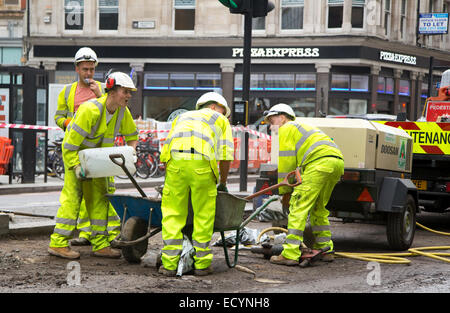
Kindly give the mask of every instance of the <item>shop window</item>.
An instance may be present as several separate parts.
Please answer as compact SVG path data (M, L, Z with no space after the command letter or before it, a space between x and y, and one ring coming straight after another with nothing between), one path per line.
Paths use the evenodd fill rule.
M194 89L195 85L195 77L194 73L170 73L169 80L169 88L172 89Z
M294 90L294 81L295 75L286 73L280 74L274 74L270 73L272 74L266 74L265 77L265 90Z
M379 76L378 75L377 92L380 93L384 93L386 92L385 85L385 77Z
M352 28L363 28L364 24L364 10L365 0L354 0L352 1L352 5L351 20Z
M195 0L174 0L174 31L193 31L195 26Z
M362 92L368 92L369 88L368 89L369 83L369 77L365 75L351 75L351 91Z
M282 0L281 5L281 30L303 29L304 2L304 0Z
M64 30L82 30L84 22L84 0L64 0Z
M410 94L410 82L407 80L400 80L399 83L399 90L398 94L404 96L409 96Z
M152 118L159 121L166 121L172 112L179 109L194 110L195 106L198 96L144 96L143 113L143 119Z
M315 88L316 84L316 74L312 73L307 73L305 74L296 74L296 79L295 90L300 91L313 91L317 88Z
M219 73L197 73L196 77L197 85L197 89L212 89L221 88L221 74Z
M328 0L328 28L340 28L342 27L343 19L343 12L344 0Z
M14 88L13 95L13 112L12 121L10 122L22 124L23 120L23 88L16 87L12 87Z
M331 83L331 90L336 91L349 91L350 89L350 75L346 74L332 74Z
M8 5L17 5L19 4L19 0L5 0L5 4Z
M264 90L264 74L262 73L252 73L250 79L250 90ZM242 90L243 88L243 74L235 74L235 90Z
M47 117L46 109L46 89L37 89L36 106L37 104L36 113L36 124L39 125L46 125L46 115Z
M98 10L99 30L118 30L119 10L119 5L118 0L98 0Z
M208 89L212 90L221 88L221 73L148 73L144 75L144 89L163 90L195 90Z
M1 74L0 72L0 84L10 84L10 73L6 72L2 72Z
M386 94L394 94L394 79L390 77L386 77L385 79L386 85L385 90Z
M144 75L144 88L147 89L169 89L169 74L167 73L149 73Z
M363 99L348 99L334 98L330 98L329 113L331 115L355 114L367 114L367 100Z
M421 87L421 97L423 98L427 98L428 94L428 83L426 82L422 82Z

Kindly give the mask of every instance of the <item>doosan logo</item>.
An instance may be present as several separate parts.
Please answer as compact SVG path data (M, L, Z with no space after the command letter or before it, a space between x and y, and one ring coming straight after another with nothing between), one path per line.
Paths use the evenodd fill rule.
M381 153L386 154L394 155L398 155L399 149L398 147L387 145L382 145L381 149Z

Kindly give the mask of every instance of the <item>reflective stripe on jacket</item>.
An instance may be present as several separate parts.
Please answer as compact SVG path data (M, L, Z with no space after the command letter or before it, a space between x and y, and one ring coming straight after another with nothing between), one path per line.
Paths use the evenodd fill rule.
M126 142L134 140L138 140L138 134L135 123L128 108L118 108L108 124L106 120L106 101L108 93L97 99L92 99L80 105L73 119L67 128L63 143L63 158L65 164L69 169L80 163L78 156L78 151L88 148L105 147L110 147L114 146L114 139L117 134L122 134L125 138Z
M57 104L57 109L54 116L54 120L59 127L64 130L64 123L67 118L73 118L74 114L74 109L75 95L78 82L73 82L75 83L65 85L61 92L59 94ZM99 86L100 90L103 90L99 81L95 81Z
M298 167L303 168L314 160L328 156L343 158L342 154L338 147L333 140L319 129L310 125L291 120L279 128L279 145L278 170L278 181L281 182L286 176L290 172L294 170ZM287 187L281 187L279 190L280 194L291 192L293 188Z
M177 117L172 124L172 126L162 150L161 157L161 162L168 162L172 156L172 153L185 153L197 155L200 159L203 158L210 161L210 163L217 180L219 179L217 160L233 160L234 145L230 123L225 116L209 108L187 112Z

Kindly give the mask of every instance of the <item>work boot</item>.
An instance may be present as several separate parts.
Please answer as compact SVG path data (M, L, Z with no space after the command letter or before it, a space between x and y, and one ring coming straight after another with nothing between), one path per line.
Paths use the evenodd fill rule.
M298 261L286 258L282 255L281 254L277 256L272 256L270 259L270 263L282 265L291 266L298 266L299 264L299 262Z
M163 265L162 264L159 268L158 273L159 273L167 277L172 277L176 276L176 270L169 270L165 269Z
M90 246L91 244L89 240L83 237L78 237L80 238L77 238L70 240L70 245L73 246Z
M49 247L48 249L48 253L51 255L57 256L62 258L71 259L77 259L80 257L80 253L71 249L71 248L67 246L68 247Z
M333 262L335 258L334 253L335 252L329 252L331 253L326 253L322 255L321 261L328 262Z
M109 246L106 247L101 249L93 252L93 255L98 257L113 258L119 258L121 257L121 253L119 250L113 249Z
M213 273L213 271L210 265L209 267L202 269L195 269L194 271L194 275L199 276L206 276Z

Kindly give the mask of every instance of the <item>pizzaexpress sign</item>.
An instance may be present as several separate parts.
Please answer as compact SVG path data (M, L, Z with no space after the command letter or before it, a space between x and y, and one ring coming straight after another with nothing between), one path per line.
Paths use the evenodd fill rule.
M269 57L280 58L315 58L320 57L320 53L319 48L282 48L266 47L261 48L251 48L251 57L254 58L271 58ZM232 48L232 58L243 58L243 48Z

